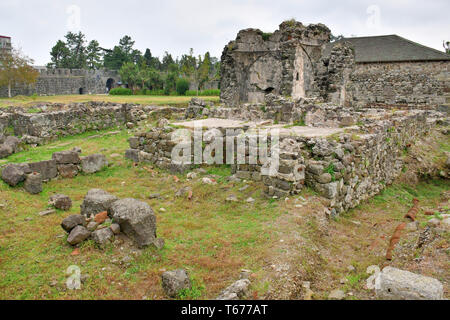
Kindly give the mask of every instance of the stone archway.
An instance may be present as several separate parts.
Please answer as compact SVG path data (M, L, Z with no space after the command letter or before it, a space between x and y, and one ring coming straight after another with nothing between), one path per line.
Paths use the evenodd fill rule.
M109 92L113 87L114 89L115 84L115 80L112 78L108 78L106 84L107 92Z

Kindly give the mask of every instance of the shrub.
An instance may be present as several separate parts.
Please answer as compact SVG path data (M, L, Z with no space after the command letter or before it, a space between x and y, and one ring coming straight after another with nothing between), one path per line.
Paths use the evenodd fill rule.
M186 79L178 79L176 83L176 92L180 95L185 95L186 93L189 89L189 81Z
M272 35L272 33L262 33L262 37L264 41L268 41Z
M114 88L110 90L109 94L112 95L133 95L133 93L131 89L125 88Z
M186 91L185 95L188 96L220 96L220 90L218 89L213 89L209 90L203 90L198 92L198 95L196 90L190 90Z

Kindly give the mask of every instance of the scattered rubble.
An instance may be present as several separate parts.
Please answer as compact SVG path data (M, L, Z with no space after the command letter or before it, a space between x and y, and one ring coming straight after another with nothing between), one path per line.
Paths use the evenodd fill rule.
M247 279L242 279L237 281L222 291L218 297L217 296L217 300L244 300L248 293L251 282Z
M163 272L162 277L162 286L164 291L166 295L172 298L176 298L180 291L187 289L191 289L192 287L191 281L187 272L182 269L177 269L179 270Z
M72 205L72 200L68 196L61 194L57 194L52 196L51 196L49 201L49 205L51 205L58 209L65 211L67 211L71 209Z

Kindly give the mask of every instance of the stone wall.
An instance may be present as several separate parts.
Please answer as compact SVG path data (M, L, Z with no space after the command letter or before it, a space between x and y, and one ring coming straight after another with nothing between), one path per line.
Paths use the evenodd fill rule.
M115 71L102 70L54 69L39 69L40 74L34 86L20 85L12 89L12 96L21 95L30 95L34 94L41 95L55 95L86 94L90 93L95 94L102 94L106 93L107 83L108 79L113 79L114 83L119 82L119 74ZM0 87L0 97L8 97L8 91L7 87Z
M170 117L173 113L184 112L184 109L172 107L142 106L137 105L102 103L104 102L91 102L66 105L55 105L35 106L42 111L38 113L28 113L24 110L20 108L12 108L4 109L0 113L0 134L10 135L14 135L22 138L23 142L31 144L41 144L55 139L62 136L79 134L87 131L107 129L128 124L132 125L142 120L152 117L158 118L162 116Z
M377 63L357 64L355 70L350 76L351 83L347 90L350 91L355 106L381 106L385 105L398 106L404 106L426 108L433 108L448 103L445 96L450 94L450 62L409 62L387 63Z
M262 182L265 194L271 197L285 197L299 192L305 184L323 196L332 216L355 207L363 201L377 194L398 177L403 168L403 152L422 136L428 132L444 114L431 110L397 111L393 112L382 109L345 110L330 106L310 105L305 107L306 113L313 120L312 124L324 127L334 124L338 126L352 126L333 134L326 134L315 137L298 135L284 130L279 137L280 155L280 165L276 175L266 175L261 172L268 165L259 157L256 162L249 163L250 148L248 143L253 134L253 129L243 125L239 128L245 136L247 146L245 150L245 164L232 165L233 173L237 178ZM149 162L166 169L176 172L181 172L192 169L193 157L190 162L177 165L172 164L172 151L179 141L172 140L172 135L176 128L163 125L129 139L131 149L127 151L126 156L136 162ZM241 108L218 108L214 114L221 113L228 119L232 111L239 118L239 110L251 118L253 113ZM193 151L194 145L192 137L183 144ZM215 128L219 135L223 140L225 133L225 128ZM207 140L202 145L202 152L213 142ZM269 155L272 139L269 135L267 140ZM257 110L253 110L256 118L260 118ZM224 143L224 156L228 146ZM266 129L274 128L270 124Z

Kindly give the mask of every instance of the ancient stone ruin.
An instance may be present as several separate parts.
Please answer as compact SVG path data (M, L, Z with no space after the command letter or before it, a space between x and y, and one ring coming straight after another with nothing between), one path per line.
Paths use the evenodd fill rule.
M221 101L233 107L245 103L263 103L265 94L271 93L294 99L305 98L319 98L323 101L343 106L364 107L370 105L387 105L433 107L449 106L450 55L422 46L395 35L376 37L350 38L330 43L331 32L327 27L321 24L305 26L299 22L292 20L283 22L275 33L265 33L257 29L246 29L239 32L236 39L228 44L223 51L221 69Z

